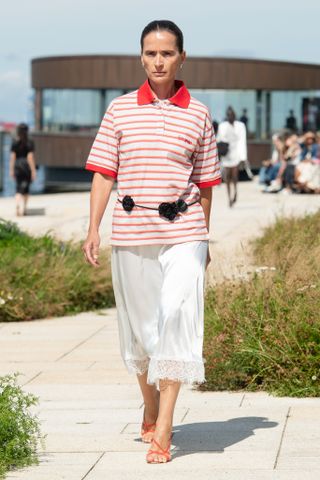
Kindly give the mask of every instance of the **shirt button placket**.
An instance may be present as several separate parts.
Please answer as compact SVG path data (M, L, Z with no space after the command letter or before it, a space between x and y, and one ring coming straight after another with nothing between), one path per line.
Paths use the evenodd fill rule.
M161 109L159 100L158 99L155 103L156 109L156 117L157 119L155 131L156 134L160 134L162 133L161 126Z
M157 133L162 135L163 133L164 135L165 127L165 119L164 102L163 100L159 100L158 103L158 107L159 109L158 114L159 116L157 124Z

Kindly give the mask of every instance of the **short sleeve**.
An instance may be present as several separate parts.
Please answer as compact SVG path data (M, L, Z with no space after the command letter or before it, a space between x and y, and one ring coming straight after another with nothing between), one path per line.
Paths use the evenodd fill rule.
M111 103L104 115L96 136L91 148L88 158L86 162L85 169L104 174L112 177L116 179L118 170L118 141L114 127L113 107L113 103Z
M191 176L191 181L195 183L200 189L217 185L221 183L221 173L214 130L212 124L209 111L206 116L202 139L201 140L199 149L195 157L193 169Z
M32 153L35 151L35 147L34 142L33 140L29 139L28 146L28 153L29 153L33 152Z
M13 140L11 144L11 152L12 152L16 153L17 147L17 141L15 140Z

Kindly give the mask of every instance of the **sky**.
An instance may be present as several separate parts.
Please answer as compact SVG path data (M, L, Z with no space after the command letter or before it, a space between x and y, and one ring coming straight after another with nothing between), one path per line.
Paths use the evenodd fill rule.
M78 54L139 54L139 41L141 32L146 24L155 19L169 19L177 23L184 33L186 52L191 56L215 56L280 60L320 64L320 0L305 0L301 2L290 0L270 0L262 2L255 0L201 0L201 2L194 0L76 0L45 0L3 0L1 4L0 51L0 121L27 121L32 92L30 73L30 63L32 58L47 56Z

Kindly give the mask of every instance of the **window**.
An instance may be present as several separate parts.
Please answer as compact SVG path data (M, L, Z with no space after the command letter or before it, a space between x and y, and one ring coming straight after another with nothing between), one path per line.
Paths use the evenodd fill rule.
M42 116L43 130L48 131L89 131L96 128L100 123L101 119L101 90L96 90L47 89L43 91Z
M205 104L210 110L213 120L219 123L225 119L226 110L230 105L234 110L239 121L244 112L242 111L245 109L248 120L247 124L248 130L248 137L255 138L256 134L257 115L256 106L256 92L253 90L206 90L190 89L190 94Z

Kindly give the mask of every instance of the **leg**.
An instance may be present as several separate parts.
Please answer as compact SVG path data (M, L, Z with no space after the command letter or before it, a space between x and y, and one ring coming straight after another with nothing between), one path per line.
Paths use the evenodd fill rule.
M162 451L168 449L170 442L174 410L181 383L200 383L204 381L204 368L202 355L203 335L203 298L205 266L207 256L208 242L196 241L164 247L159 256L163 272L164 279L161 294L161 305L159 325L159 340L155 350L151 357L148 372L148 380L151 384L159 381L160 397L160 406L154 438L151 449L147 456L147 461L158 463L170 460L170 454ZM153 453L155 450L161 453Z
M140 387L144 401L144 411L143 420L148 428L145 428L146 432L144 434L142 430L142 441L147 443L151 442L154 435L155 425L157 420L159 409L159 401L160 395L157 389L155 384L151 385L147 383L147 371L141 375L137 375L137 377Z
M152 444L147 455L147 461L150 463L165 463L171 459L171 454L163 454L162 450L166 450L170 446L171 440L174 409L179 392L181 383L165 379L160 379L160 405L156 428L154 435L155 442L152 442ZM160 445L161 449L158 449Z
M23 211L23 207L22 209L23 203L23 197L21 193L17 192L15 196L16 208L16 214L17 216L21 216Z
M253 173L252 173L250 164L248 159L246 160L244 160L244 168L250 180L252 180L254 177Z
M232 177L231 172L232 168L228 167L224 167L223 169L224 175L224 180L226 184L228 197L229 204L230 208L232 206L231 193L231 179Z
M237 198L237 191L238 173L238 166L236 166L231 168L231 178L234 188L234 195L232 200L232 204L231 206L236 202Z
M30 194L26 193L22 195L23 204L22 215L26 215L27 202L28 202L29 195Z
M147 384L147 374L150 356L158 341L159 300L162 281L162 276L157 258L160 246L149 246L125 247L113 247L111 256L112 278L117 308L120 345L121 356L129 373L136 373L138 382L142 393L144 404L143 424L141 430L142 441L150 442L153 436L153 432L159 409L159 393L155 385Z

